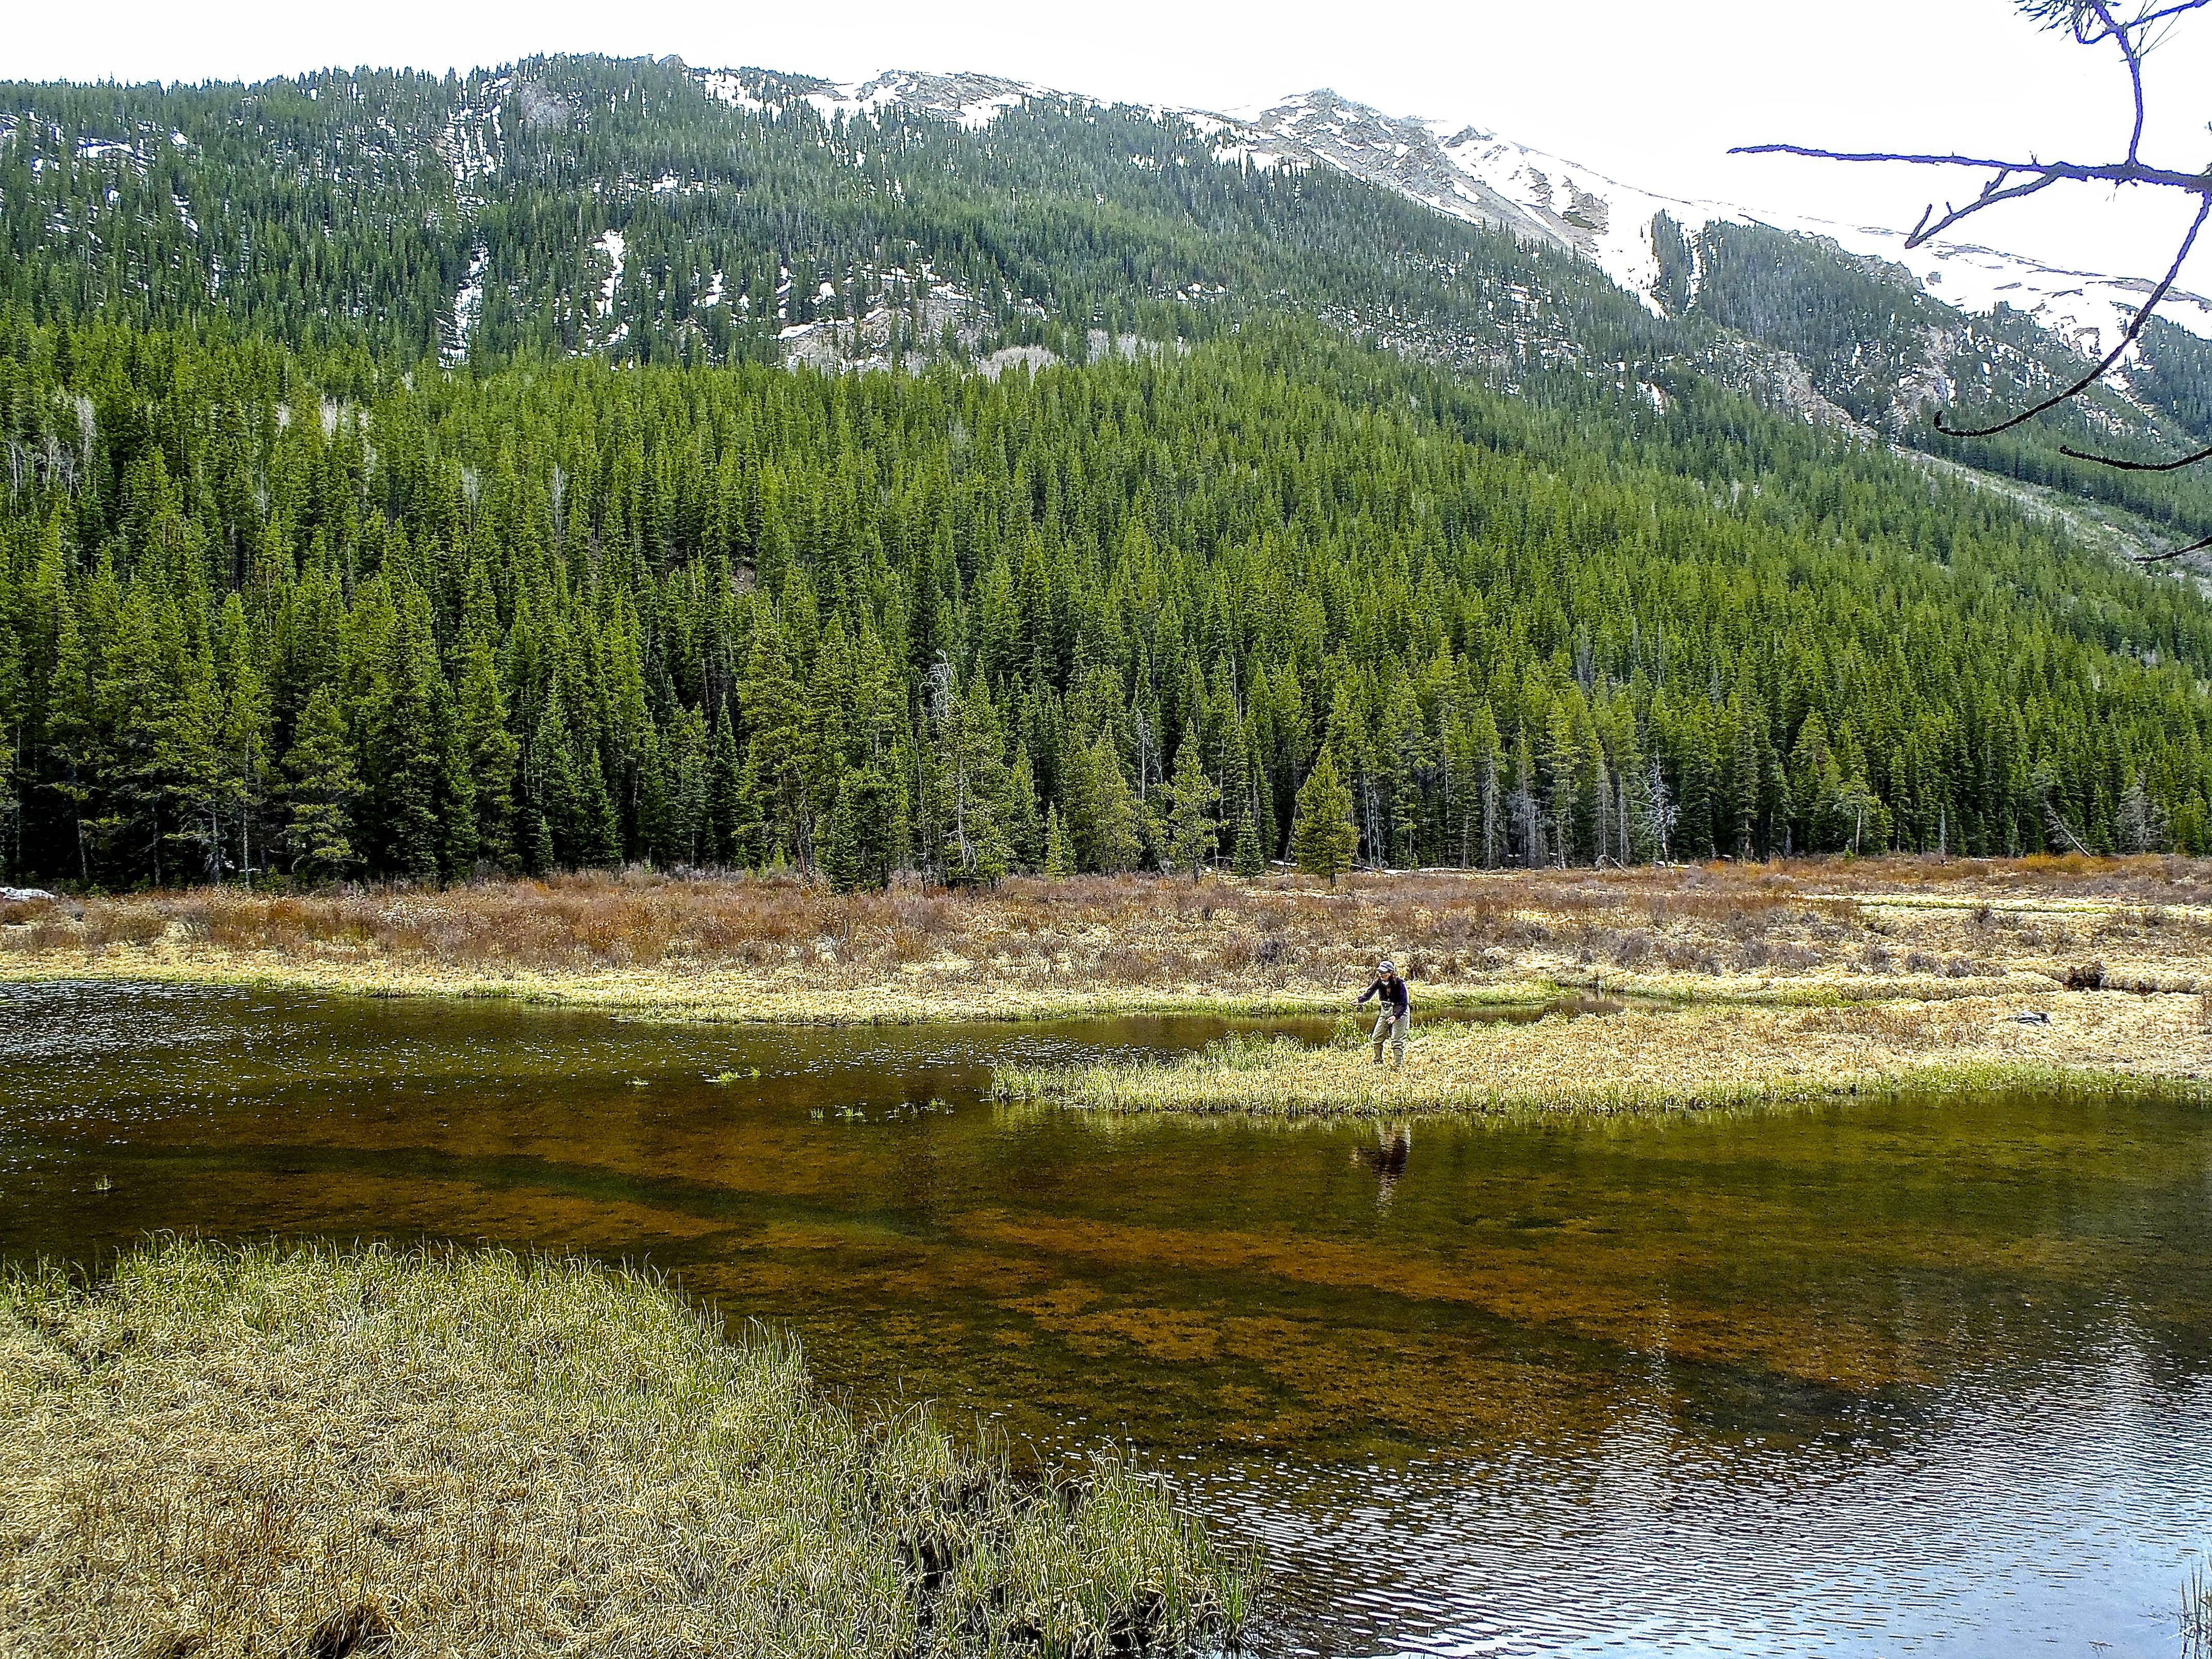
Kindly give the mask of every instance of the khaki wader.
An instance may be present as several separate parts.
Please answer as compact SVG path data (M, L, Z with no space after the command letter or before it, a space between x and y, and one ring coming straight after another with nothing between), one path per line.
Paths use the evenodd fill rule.
M1386 1039L1391 1043L1395 1062L1402 1068L1411 1011L1401 1015L1387 1003L1371 1034L1376 1064L1382 1065Z

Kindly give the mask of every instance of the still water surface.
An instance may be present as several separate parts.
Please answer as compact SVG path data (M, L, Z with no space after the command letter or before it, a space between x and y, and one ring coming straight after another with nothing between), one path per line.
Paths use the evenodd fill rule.
M1054 1453L1115 1440L1166 1468L1218 1526L1265 1540L1280 1577L1273 1648L1322 1654L2178 1655L2179 1586L2212 1538L2212 1114L2191 1105L2014 1094L1653 1122L1333 1128L1113 1120L991 1104L994 1061L1186 1048L1223 1029L1194 1019L866 1031L669 1028L518 1008L94 985L0 988L0 1256L91 1259L154 1231L494 1242L655 1263L728 1311L798 1329L823 1382L866 1404L925 1400Z

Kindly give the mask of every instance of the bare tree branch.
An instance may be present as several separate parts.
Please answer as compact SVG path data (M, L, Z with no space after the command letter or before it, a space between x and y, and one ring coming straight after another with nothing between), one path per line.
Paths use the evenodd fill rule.
M2138 342L2151 317L2174 287L2212 210L2212 166L2194 173L2146 165L2140 155L2148 114L2142 70L2143 58L2164 41L2178 17L2212 6L2212 0L2136 0L2132 16L2118 9L2129 0L2014 0L2020 10L2047 29L2063 30L2081 46L2115 46L2128 72L2132 118L2124 160L2103 163L2008 160L1953 153L1850 152L1776 142L1735 148L1730 155L1781 155L1838 161L1967 168L1989 173L1974 199L1964 205L1929 204L1906 240L1907 248L1917 248L1973 215L2039 193L2057 183L2146 185L2197 197L2200 205L2167 273L2132 314L2118 343L2086 373L2063 388L1999 422L1981 428L1953 428L1940 411L1933 419L1936 430L1952 437L1989 437L2007 431L2082 394L2105 377ZM2122 471L2164 473L2212 460L2212 446L2166 462L2139 462L2061 447L2066 456ZM2212 548L2212 536L2195 544L2137 558L2142 563L2161 562Z
M2132 33L2115 21L2105 0L2088 0L2088 9L2103 24L2103 33L2094 39L2086 39L2077 21L2075 39L2086 46L2105 39L2115 41L2124 59L2130 74L2134 111L2134 119L2128 150L2129 161L2137 161L2145 118L2140 51Z
M2179 470L2212 459L2212 447L2208 447L2172 460L2154 463L2130 460L2080 451L2066 446L2061 446L2060 452L2063 455L2121 471L2151 472L2164 472Z
M2064 181L2154 185L2202 195L2212 191L2212 173L2188 173L2136 161L2099 164L2008 160L1956 155L1890 152L1846 152L1793 143L1770 143L1731 148L1729 155L1777 154L1853 163L1889 162L1935 167L1957 167L2002 173L2048 174L2053 182Z
M1932 204L1923 212L1913 232L1906 239L1907 248L1916 248L1947 231L1965 218L1997 204L2035 194L2054 184L2064 181L2059 174L2049 173L2021 185L2006 186L2005 181L2012 175L2002 172L1988 182L1975 200L1962 209L1946 203L1944 215L1931 225L1929 216L1935 211Z
M2187 545L2156 554L2134 556L2134 562L2148 565L2172 561L2190 554L2212 549L2212 536Z
M2178 3L2145 13L2138 18L2134 27L2142 31L2147 31L2158 23L2166 21L2181 15L2202 9L2212 0L2179 0ZM2148 42L2142 49L2147 52L2158 42Z
M2076 396L2100 380L2120 359L2137 338L2156 307L2172 289L2189 256L2198 234L2212 211L2212 195L2201 200L2199 209L2167 274L2138 308L2117 345L2087 373L2062 392L2051 395L1996 424L1979 428L1955 428L1947 425L1940 412L1933 422L1938 431L1953 437L1987 437L2008 430Z

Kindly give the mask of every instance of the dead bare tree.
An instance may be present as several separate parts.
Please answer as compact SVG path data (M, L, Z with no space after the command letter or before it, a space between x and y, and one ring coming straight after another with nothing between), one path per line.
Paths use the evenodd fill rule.
M2066 31L2082 47L2113 46L2123 60L2131 94L2132 125L2123 159L2100 163L1898 152L1846 152L1793 143L1765 143L1738 147L1731 154L1777 154L1852 163L1892 163L1978 171L1987 174L1977 196L1961 205L1945 201L1940 211L1931 202L1905 242L1917 248L1972 216L2064 184L2148 186L2194 196L2199 204L2169 269L2133 313L2118 343L2071 384L1990 425L1955 427L1939 410L1934 425L1949 437L1979 438L1998 434L2082 395L2120 363L2175 284L2212 212L2212 164L2193 173L2145 163L2141 155L2146 112L2142 63L2186 15L2206 9L2212 0L2138 0L2133 10L2108 0L2014 0L2021 13L2045 28ZM2212 459L2212 446L2162 462L2133 460L2061 446L2062 454L2124 471L2169 472ZM2212 536L2184 546L2139 556L2139 562L2155 564L2212 548Z

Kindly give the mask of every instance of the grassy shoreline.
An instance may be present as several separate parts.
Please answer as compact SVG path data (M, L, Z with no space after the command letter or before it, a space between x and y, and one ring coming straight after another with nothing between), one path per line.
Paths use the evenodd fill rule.
M627 1273L487 1251L399 1252L171 1243L128 1253L98 1288L52 1272L1 1279L0 1650L22 1655L436 1652L465 1656L772 1652L803 1656L1106 1655L1127 1644L1172 1655L1232 1642L1248 1619L1257 1563L1217 1549L1158 1486L1109 1460L1070 1482L1018 1480L1000 1453L963 1448L919 1413L871 1422L821 1400L788 1345L756 1334L735 1343L662 1286Z
M1593 992L1667 1007L1593 1021L1545 1019L1481 1036L1435 1022L1418 1037L1408 1076L1384 1082L1325 1051L1219 1052L1158 1066L1008 1075L1008 1093L1121 1109L1346 1114L1662 1109L2002 1075L2191 1079L2212 1070L2198 996L2212 994L2212 860L2044 859L2012 861L1816 860L1775 866L1357 876L1332 889L1281 875L1251 883L1143 877L1012 880L990 891L891 890L842 896L789 877L672 878L636 872L431 889L365 889L308 896L213 890L0 907L0 981L96 978L377 996L498 999L653 1020L745 1024L885 1024L1188 1014L1249 1018L1341 1011L1386 952L1407 966L1420 1012L1534 1006ZM2048 1012L2051 1026L2014 1027L2013 1014Z
M848 1026L1042 1021L1143 1015L1307 1016L1335 1012L1347 1000L1341 987L1309 987L1275 991L1210 990L1203 988L1071 987L1064 989L1018 986L969 992L879 985L838 988L832 1002L813 988L788 980L721 974L512 975L495 977L377 964L358 965L125 947L93 957L0 957L0 984L87 981L229 988L400 999L510 1001L526 1006L592 1010L632 1018L698 1024ZM1662 991L1531 980L1493 984L1425 987L1424 1006L1447 1009L1534 1007L1586 990L1662 998Z
M1278 1118L1609 1115L1780 1103L1899 1089L1938 1091L2032 1084L2108 1091L2212 1091L2212 1042L2198 997L2052 993L2029 1008L2049 1024L2018 1024L2016 1000L1975 998L1801 1009L1716 1005L1504 1025L1435 1025L1417 1031L1402 1070L1376 1068L1365 1046L1309 1047L1284 1039L1228 1039L1168 1061L1002 1068L995 1082L1000 1097L1123 1113L1242 1114Z
M398 996L496 998L684 1020L864 1024L1182 1012L1305 1013L1340 1007L1384 953L1406 964L1424 1007L1523 1005L1588 990L1669 1001L1808 1006L2043 992L2088 974L2112 988L2181 992L2212 988L2212 861L2143 858L1948 863L1903 860L1648 869L1358 875L1332 889L1282 874L1250 883L1158 877L1015 878L990 891L891 890L842 896L789 877L672 878L637 871L434 888L369 888L304 896L224 888L0 905L0 980L96 977Z

